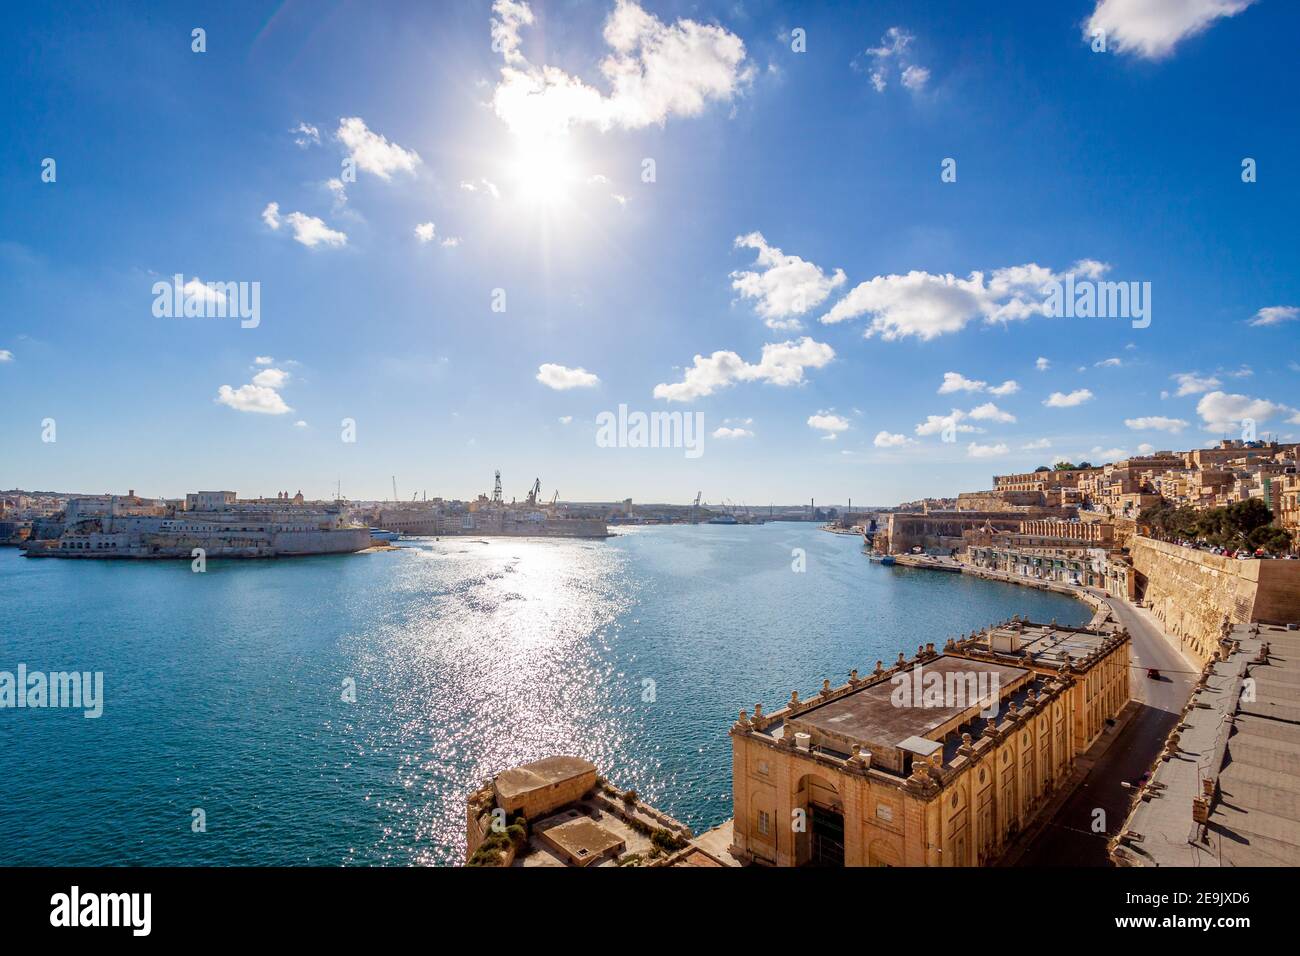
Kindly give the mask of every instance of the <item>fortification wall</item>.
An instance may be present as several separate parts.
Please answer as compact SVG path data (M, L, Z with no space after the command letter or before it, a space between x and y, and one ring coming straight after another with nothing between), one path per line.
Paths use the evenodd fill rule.
M1300 622L1300 561L1264 560L1239 560L1136 536L1130 541L1130 552L1136 573L1139 598L1150 603L1153 614L1163 623L1166 632L1184 642L1202 661L1208 660L1217 646L1225 616L1231 623L1265 622L1270 623Z

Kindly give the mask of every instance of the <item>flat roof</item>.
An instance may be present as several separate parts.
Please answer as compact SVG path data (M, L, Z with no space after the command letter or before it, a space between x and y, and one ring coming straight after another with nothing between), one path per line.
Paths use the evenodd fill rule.
M875 744L896 747L910 738L923 737L968 711L979 712L980 701L972 701L963 706L920 706L921 700L912 701L917 706L899 706L891 699L896 687L892 680L883 680L828 703L814 706L789 718L785 723L796 732L803 726L849 739L866 749ZM954 678L985 674L997 677L1000 695L1005 695L1012 687L1030 676L1030 671L1018 667L960 657L942 655L918 665L924 673L936 673L944 677L952 673ZM904 673L915 674L917 668L913 667Z
M575 818L539 830L539 836L574 860L584 864L601 858L611 850L622 849L625 845L624 839L607 829L591 817L579 815Z
M1011 653L1026 657L1040 664L1064 663L1086 659L1097 652L1113 635L1109 633L1087 630L1077 630L1061 626L1025 623L1020 626L1000 626L990 630L990 637L1017 636L1020 646L1017 652L996 651L999 653Z
M1241 646L1224 661L1214 663L1205 687L1194 694L1195 705L1182 717L1177 756L1158 763L1145 792L1150 799L1139 799L1124 829L1142 837L1118 850L1133 864L1153 866L1300 866L1300 632L1269 625L1235 625L1230 636ZM1203 795L1203 779L1216 779L1217 793L1204 831L1192 818L1192 801ZM1255 663L1263 642L1271 645L1268 664Z
M497 775L494 782L499 800L511 801L521 795L545 787L588 773L596 773L596 765L579 757L559 755L550 757L503 771Z

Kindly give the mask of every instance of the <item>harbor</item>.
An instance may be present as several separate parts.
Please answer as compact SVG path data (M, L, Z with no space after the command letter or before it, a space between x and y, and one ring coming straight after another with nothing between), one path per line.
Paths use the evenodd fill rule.
M71 662L105 673L104 715L97 721L35 721L0 746L0 774L13 783L0 831L0 855L5 863L351 865L458 864L465 859L465 796L487 776L558 753L577 753L611 780L702 835L732 817L732 757L727 731L739 708L787 697L791 686L808 687L915 646L918 630L944 639L1023 612L1038 620L1085 623L1091 612L1075 599L962 576L890 573L863 560L857 542L803 521L755 526L667 525L623 528L609 540L486 537L414 538L361 558L331 555L268 562L216 561L199 575L180 562L25 561L16 549L0 549L0 601L14 609L6 647L12 661ZM75 783L76 769L99 761L130 769L91 791ZM202 841L192 838L187 816L195 805L207 808L211 827ZM806 552L808 573L793 573L789 556L796 547ZM342 699L347 678L356 686L356 704Z

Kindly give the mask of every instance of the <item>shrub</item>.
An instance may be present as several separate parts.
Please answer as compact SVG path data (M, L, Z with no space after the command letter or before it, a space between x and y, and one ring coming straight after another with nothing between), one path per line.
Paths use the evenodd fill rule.
M686 847L686 840L666 828L658 828L651 835L651 842L656 848L665 853L671 853Z
M629 805L635 805L638 801L638 795L634 789L630 789L623 793L622 798L625 803Z
M527 832L524 827L516 823L507 828L506 835L513 847L517 850L526 844L528 840Z

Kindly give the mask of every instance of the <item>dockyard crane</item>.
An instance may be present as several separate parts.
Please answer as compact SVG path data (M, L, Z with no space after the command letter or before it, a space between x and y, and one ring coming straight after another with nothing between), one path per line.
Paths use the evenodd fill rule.
M527 503L534 506L537 504L540 493L540 479L536 477L534 482L526 497Z
M701 501L702 491L697 491L697 492L692 509L692 523L698 523L699 520L698 515Z

